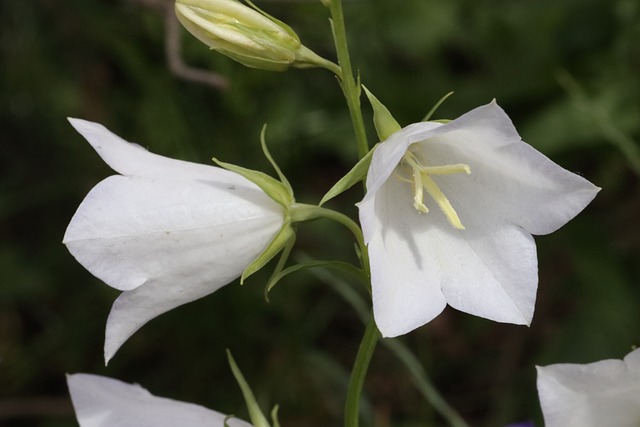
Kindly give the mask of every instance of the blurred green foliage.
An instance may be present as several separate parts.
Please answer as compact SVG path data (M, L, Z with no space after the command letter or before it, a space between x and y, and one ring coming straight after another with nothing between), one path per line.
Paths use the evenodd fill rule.
M0 2L0 424L8 426L76 426L68 404L64 373L89 372L140 383L156 394L197 403L228 413L245 414L240 393L226 364L224 350L229 347L265 409L280 402L283 426L339 425L349 371L363 328L354 312L320 276L303 274L286 279L272 291L270 304L263 300L263 285L267 272L252 277L242 289L237 283L152 321L126 343L109 366L103 367L102 346L106 317L117 292L95 279L73 260L61 243L66 225L88 190L111 172L66 121L67 115L97 121L127 139L167 156L210 164L211 156L248 167L269 170L257 144L261 124L269 123L269 147L292 182L299 201L314 202L357 161L348 114L335 79L324 70L294 70L282 74L246 69L183 35L183 57L188 64L228 76L230 88L224 92L178 78L168 70L164 50L165 29L162 14L142 0L45 0ZM438 110L437 118L453 118L495 97L512 118L524 139L566 168L578 172L603 188L594 202L576 219L554 235L539 237L540 284L536 313L531 328L503 325L448 310L429 325L401 338L414 350L445 397L473 425L492 427L530 418L543 425L536 395L534 365L564 362L586 363L605 358L621 358L640 342L640 185L637 153L640 136L640 3L636 0L367 0L344 2L354 63L366 84L403 125L420 120L436 100L451 89L457 93ZM382 345L374 356L366 388L365 421L374 426L439 426L444 424L413 387L404 369ZM262 1L257 4L298 31L303 43L327 58L334 59L326 11L318 1ZM352 242L335 225L320 222L302 227L297 249L320 259L353 257ZM352 214L361 195L355 188L330 204Z

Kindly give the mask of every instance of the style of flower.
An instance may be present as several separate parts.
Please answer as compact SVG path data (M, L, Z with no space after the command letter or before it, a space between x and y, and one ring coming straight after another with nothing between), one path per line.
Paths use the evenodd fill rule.
M584 365L578 364L556 364L537 368L537 388L546 427L636 427L640 425L640 348L629 353L623 360L610 359Z
M63 242L71 253L87 270L110 286L123 291L113 305L107 321L105 344L105 361L109 360L126 340L148 321L176 307L212 293L239 276L248 265L261 254L284 224L283 207L275 202L257 186L238 174L216 167L190 163L153 154L139 146L125 141L98 124L77 119L69 119L75 129L84 136L106 163L119 174L106 178L92 189L77 210L66 231Z
M178 426L197 427L225 427L225 422L231 427L252 427L249 423L220 413L198 405L155 396L137 384L128 384L118 380L90 374L73 374L66 377L73 405L80 427L174 427Z
M383 336L392 337L407 333L435 318L448 304L459 310L495 321L529 325L533 315L538 278L536 249L532 234L541 235L553 232L577 215L595 196L599 189L585 179L558 166L521 139L508 116L494 101L447 123L425 122L410 125L394 133L375 150L367 176L367 193L359 204L359 214L370 258L374 316Z

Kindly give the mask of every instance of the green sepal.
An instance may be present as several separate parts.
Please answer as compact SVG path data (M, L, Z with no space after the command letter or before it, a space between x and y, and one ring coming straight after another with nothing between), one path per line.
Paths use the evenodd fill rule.
M233 374L237 382L241 389L250 416L251 424L255 427L271 427L258 405L254 395L232 356L230 351L227 348L227 358Z
M373 119L375 128L380 141L385 141L390 136L401 129L401 127L388 110L363 84L362 87L365 92L373 109L374 114Z
M299 36L295 32L289 25L267 13L255 5L252 1L248 0L244 0L249 6L261 14L268 19L272 21L278 25L290 36L294 39L300 42Z
M261 147L265 156L276 172L280 180L279 181L269 175L262 172L249 169L221 161L216 158L211 159L221 167L228 170L239 174L255 184L261 189L270 197L288 211L290 207L294 202L294 196L292 187L271 155L269 151L265 140L266 124L262 128L260 137Z
M352 169L335 184L332 187L322 198L319 204L321 206L328 201L341 194L365 178L370 165L373 153L377 147L377 143Z
M429 121L435 112L445 100L449 97L455 93L452 91L446 94L438 101L436 103L429 111L422 121L423 122ZM438 122L443 122L440 120L434 120Z
M291 226L289 220L286 220L282 227L263 252L255 259L251 263L243 272L240 281L242 285L245 279L247 278L263 267L283 249L287 247L291 240L295 238L295 232Z
M269 302L269 298L268 294L271 288L269 285L275 276L276 277L283 270L284 266L290 255L295 242L296 235L294 234L293 236L287 243L283 249L277 264L265 288L264 295L266 301Z
M281 280L285 277L293 273L303 270L314 268L323 268L336 270L347 274L356 278L362 282L367 283L368 279L364 273L360 269L349 263L338 261L309 261L307 262L299 263L281 271L277 274L271 277L267 285L266 292L268 292Z
M273 422L274 427L281 427L279 421L278 417L279 405L275 405L271 412L272 424Z
M260 137L261 147L265 156L276 172L279 178L281 183L285 186L292 202L294 198L293 190L289 182L271 155L268 149L266 142L266 129L268 125L264 124L261 131Z
M272 177L262 172L249 169L228 163L222 162L215 158L211 159L221 167L228 170L236 173L244 177L255 184L276 202L286 209L293 203L293 198L289 187Z

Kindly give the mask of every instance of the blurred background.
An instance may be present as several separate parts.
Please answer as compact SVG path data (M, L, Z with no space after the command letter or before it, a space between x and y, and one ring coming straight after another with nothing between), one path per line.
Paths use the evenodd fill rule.
M75 427L67 392L64 373L88 372L139 383L157 395L188 401L247 418L241 395L227 365L224 350L230 348L266 411L278 402L283 427L339 425L348 377L363 330L359 317L322 272L304 273L285 279L271 293L270 304L262 296L269 268L240 287L237 282L206 298L176 309L147 324L125 344L107 368L102 354L105 320L117 292L94 278L71 257L61 242L67 224L88 190L112 172L64 119L69 116L100 122L119 135L162 155L209 164L212 156L247 167L270 171L257 145L261 125L269 123L268 140L272 153L292 182L299 201L314 203L356 162L351 125L336 79L323 70L292 70L281 74L249 69L209 50L183 31L179 44L165 18L166 2L146 0L43 0L0 2L0 426ZM625 356L640 339L640 3L636 0L346 0L344 7L354 64L365 83L404 125L420 120L436 101L449 90L456 93L437 112L436 118L452 118L496 98L513 120L523 139L563 166L603 188L593 203L577 218L553 235L538 237L540 280L535 318L530 328L495 323L449 309L428 325L400 339L414 351L444 397L474 426L498 427L529 419L542 426L533 366L564 362L583 363ZM446 426L416 390L407 371L384 346L377 347L366 385L363 426ZM263 1L256 4L292 26L306 45L327 58L334 59L327 12L318 1ZM295 255L353 260L353 243L342 230L324 221L302 226ZM228 80L226 89L185 78L185 66L214 72ZM357 187L330 204L355 216L354 203L363 196ZM354 288L354 283L339 282L336 287ZM364 101L367 124L372 115ZM370 143L377 142L370 126ZM173 45L166 53L167 36Z

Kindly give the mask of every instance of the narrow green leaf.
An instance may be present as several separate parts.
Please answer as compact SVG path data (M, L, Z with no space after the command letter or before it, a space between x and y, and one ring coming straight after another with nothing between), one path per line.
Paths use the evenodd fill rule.
M233 374L237 382L240 387L245 400L251 421L251 424L255 427L271 427L258 405L254 395L236 363L230 351L226 349L229 364Z
M362 87L365 92L373 109L374 115L373 119L375 128L380 141L385 141L390 136L401 129L401 127L388 110L363 84Z
M321 206L328 201L341 194L365 178L369 167L374 150L377 148L377 143L357 164L328 191L323 197L319 204Z
M429 121L435 112L445 100L449 97L455 93L452 91L444 95L431 109L423 119L422 121L424 122Z

